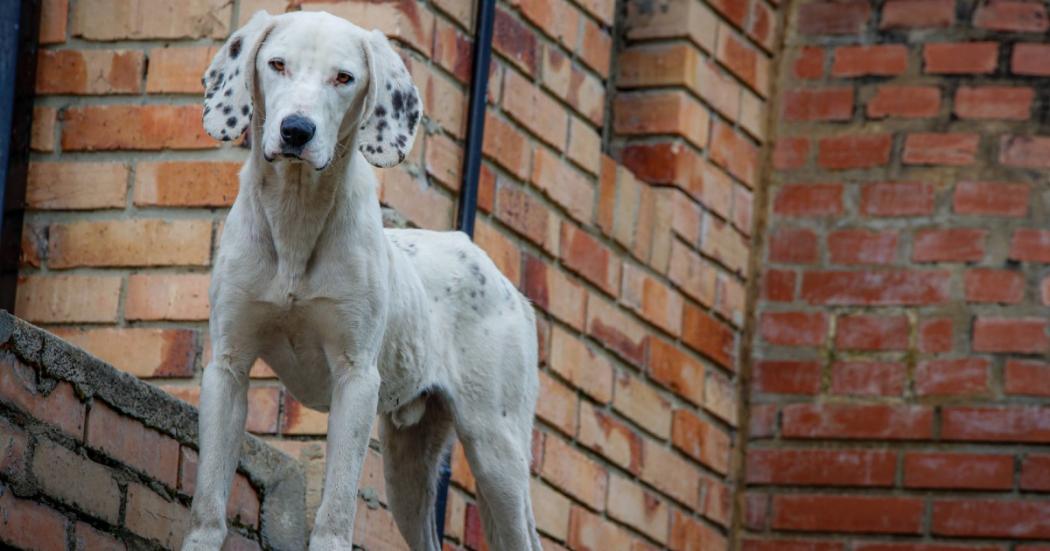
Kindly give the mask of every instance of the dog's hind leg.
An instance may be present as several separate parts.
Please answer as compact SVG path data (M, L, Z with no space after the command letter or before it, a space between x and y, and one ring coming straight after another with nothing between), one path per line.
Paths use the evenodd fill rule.
M434 512L434 504L437 490L438 468L452 436L452 423L451 416L441 397L437 395L426 397L425 414L414 424L399 428L392 418L393 414L380 416L380 438L382 445L386 486L390 508L400 532L413 551L439 551L442 545L437 536Z
M468 461L477 482L482 520L490 548L511 551L532 551L541 549L532 516L529 492L529 439L519 434L518 428L492 419L486 427L457 428L465 449Z

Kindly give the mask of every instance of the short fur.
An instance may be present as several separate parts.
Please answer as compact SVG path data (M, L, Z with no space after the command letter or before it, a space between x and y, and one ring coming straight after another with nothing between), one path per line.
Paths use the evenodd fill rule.
M368 31L325 13L298 13L273 16L261 11L229 38L207 71L204 126L217 139L233 140L250 125L252 151L240 174L240 190L226 222L212 278L210 330L214 356L203 374L200 414L200 457L190 531L183 550L219 550L226 536L225 510L245 423L249 367L260 356L272 367L292 395L308 407L329 413L325 487L308 548L315 551L351 549L358 480L373 420L378 413L389 506L403 536L413 550L438 551L434 506L438 466L456 431L477 481L479 505L490 549L541 551L529 498L530 439L538 385L535 321L531 305L463 233L383 229L372 167L396 165L410 152L422 105L404 64L379 31ZM318 128L309 143L295 151L282 142L280 121L292 114L310 119Z

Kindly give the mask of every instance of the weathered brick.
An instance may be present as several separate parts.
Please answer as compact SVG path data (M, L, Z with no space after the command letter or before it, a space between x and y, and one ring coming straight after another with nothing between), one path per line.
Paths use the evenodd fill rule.
M1042 76L1050 75L1050 45L1038 43L1016 43L1013 48L1011 60L1011 69L1013 73L1021 75Z
M531 181L558 205L562 206L571 217L584 224L589 223L593 216L595 200L595 190L589 179L569 166L545 148L539 147L534 150Z
M828 438L896 440L918 440L931 438L933 428L932 410L929 406L906 405L803 404L790 404L784 407L782 435L793 438Z
M729 471L732 441L729 435L714 424L703 419L685 409L677 409L674 414L672 440L674 446L703 464L718 472L725 474Z
M240 163L222 162L142 162L137 164L135 182L134 201L137 206L204 207L230 207L237 194L239 183L238 173L241 167Z
M604 467L584 455L559 438L550 436L545 439L544 460L542 470L543 477L552 484L580 500L588 506L598 511L604 511L608 484L608 473Z
M574 505L569 516L569 532L567 543L574 549L630 549L632 540L627 531L615 524L611 523L579 506Z
M140 471L172 488L176 486L179 459L178 455L179 445L174 439L146 426L135 420L119 413L97 399L93 404L87 420L86 441L88 446L97 450Z
M915 233L913 247L912 260L917 263L934 262L976 262L981 260L985 253L985 243L988 233L986 229L966 228L958 228L940 229L932 228L919 230Z
M1014 460L1012 456L1004 454L940 453L933 452L917 452L904 454L904 486L911 488L923 488L991 490L996 489L1005 490L1012 487L1014 475Z
M787 120L800 121L843 121L852 118L853 110L854 92L852 87L833 87L831 88L805 89L797 89L786 91L783 98L784 115Z
M832 263L841 264L892 264L897 256L898 236L895 232L860 229L845 229L831 232L827 237L827 247Z
M187 378L193 376L196 351L196 338L195 331L183 328L132 328L103 327L99 328L57 328L53 330L57 335L109 363L118 369L141 378Z
M971 269L964 274L964 292L967 301L974 302L1014 304L1023 301L1025 284L1023 275L1019 272L1007 270L985 269Z
M944 408L942 416L941 438L950 441L984 441L988 442L1043 443L1050 442L1050 429L1046 428L1045 420L1050 411L1046 406L1003 406L975 407L957 406Z
M554 265L549 265L538 257L525 253L523 291L535 304L576 329L582 329L584 325L587 297L586 290Z
M124 208L126 201L129 167L123 163L99 162L54 162L44 161L30 163L26 189L26 204L30 209L49 210L88 210L110 208Z
M954 133L950 134L930 133L913 133L906 136L902 160L905 164L918 165L916 164L961 166L972 164L975 159L980 138L977 134Z
M62 149L68 151L191 149L205 149L217 147L219 142L212 140L204 131L201 121L202 106L190 105L103 105L68 108L63 115L65 123L62 134Z
M79 221L51 225L49 251L49 265L54 268L69 268L83 266L117 266L192 265L200 266L208 264L210 255L212 224L210 220L128 219L130 220Z
M955 23L955 0L888 0L883 7L880 22L880 29L903 29L949 27Z
M577 436L579 443L593 450L623 468L635 474L640 473L642 462L642 438L627 425L617 420L610 414L591 405L585 401L580 402L580 413L579 432Z
M169 549L178 548L190 527L190 510L176 502L169 501L140 484L130 483L127 492L127 511L124 525L133 533L148 540L154 541Z
M613 408L646 430L661 438L670 438L672 425L672 410L669 402L650 386L641 380L625 373L621 373L617 375L614 395Z
M1041 396L1050 396L1050 364L1036 361L1014 360L1008 360L1005 365L1004 374L1004 388L1007 394Z
M889 161L892 143L892 137L888 134L869 134L865 135L848 135L823 138L819 140L817 165L828 170L844 170L870 168L887 164Z
M259 523L260 501L256 491L246 477L240 473L235 473L229 495L226 512L228 518L249 526L258 527ZM198 453L184 446L180 450L179 483L179 491L186 495L193 495L195 491L199 458Z
M800 6L798 13L799 33L806 35L846 35L860 33L867 25L872 12L868 2L860 0L846 0L840 2L820 1L807 3Z
M647 367L650 375L655 381L665 386L680 396L698 405L702 405L704 400L704 370L702 364L668 342L656 337L649 340L649 355Z
M963 358L959 359L939 359L926 361L919 364L915 374L915 392L921 396L936 395L941 396L982 394L987 392L989 387L989 362L981 358Z
M669 508L667 504L638 484L618 475L612 474L610 478L609 487L610 498L608 504L608 514L612 518L620 521L661 543L667 541L670 515Z
M121 280L120 276L60 275L32 275L20 277L17 292L15 311L17 315L29 321L41 323L97 322L116 322L118 314Z
M994 42L972 42L968 43L926 43L923 49L924 69L926 73L939 74L984 74L993 72L997 66L998 44Z
M881 270L868 272L862 271L814 271L805 273L802 280L801 295L802 299L812 304L842 305L853 304L882 305L918 305L942 303L949 300L949 273L942 271Z
M552 329L551 342L550 365L551 369L567 380L571 384L601 403L608 403L612 398L614 371L610 361L591 350L589 346L560 327L556 326Z
M887 76L893 76L903 74L908 68L907 49L902 45L889 45L853 46L844 46L836 48L833 55L834 59L831 70L831 74L836 77Z
M907 349L910 331L909 320L904 316L882 316L858 314L839 316L836 323L835 346L839 349L864 350L902 350Z
M1040 354L1050 350L1050 336L1046 333L1050 323L1045 318L1037 317L1030 317L1014 318L978 316L974 323L973 336L973 350L979 352L1006 352Z
M50 507L32 500L17 498L8 487L3 487L4 491L0 495L0 541L16 548L44 551L66 551L67 520L65 516Z
M976 499L950 499L934 501L932 510L931 529L933 534L978 537L991 537L1017 539L1024 538L1037 538L1042 539L1050 536L1050 502L1044 501Z
M1005 165L1032 168L1045 168L1050 167L1050 137L1038 136L1007 135L1002 137L1000 141L1000 153L999 162Z
M974 15L973 22L976 27L997 31L1012 32L1030 32L1041 33L1046 31L1050 25L1047 14L1046 6L1040 3L1023 0L998 0L979 5Z
M860 209L863 214L873 216L897 217L902 216L920 216L932 213L934 206L934 188L929 184L917 182L881 182L864 185L861 189L861 196Z
M32 472L42 491L50 497L74 507L90 515L114 525L118 523L121 495L119 486L106 467L92 461L86 457L49 441L45 440L38 442L32 461ZM70 477L74 477L78 481L75 485L69 483Z
M128 50L42 50L39 55L36 79L36 92L41 94L109 95L120 94L136 94L140 92L142 75L144 71L144 57L141 52Z
M773 208L774 212L783 216L798 217L833 216L841 214L843 210L843 185L836 183L813 183L811 184L792 184L781 186L774 199Z
M762 339L771 344L790 346L819 346L825 341L828 325L828 316L821 312L766 312L760 315L759 327L758 331Z
M775 529L813 532L819 531L904 534L918 534L921 529L924 507L923 499L910 497L878 497L827 495L823 494L793 495L774 495L772 525Z
M986 86L976 87L964 86L957 89L954 105L954 111L960 118L969 119L997 119L1022 121L1028 119L1031 113L1032 105L1035 94L1033 89L1029 87L1013 86Z
M749 483L758 484L813 486L853 486L888 487L894 484L897 462L895 453L883 450L838 449L832 450L806 449L772 449L759 448L749 450L747 456L747 479Z
M935 116L940 111L941 95L939 88L932 86L918 86L882 85L877 87L875 94L867 103L867 117L872 118L896 117L907 118L922 118Z
M761 360L754 363L751 388L753 392L777 394L816 395L820 389L821 365L816 362L787 360Z
M992 216L1024 217L1027 213L1029 206L1030 185L1023 183L962 181L957 183L953 198L954 211L959 214L966 214Z
M832 364L832 374L831 389L834 394L857 396L900 396L904 390L907 377L906 366L900 363L892 362L866 361L843 361Z

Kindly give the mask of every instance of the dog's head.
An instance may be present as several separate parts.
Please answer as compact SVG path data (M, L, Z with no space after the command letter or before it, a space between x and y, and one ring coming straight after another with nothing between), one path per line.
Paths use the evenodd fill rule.
M234 33L216 55L205 74L204 127L213 138L226 141L238 138L253 119L253 144L269 162L306 162L321 171L355 142L366 159L375 166L390 167L400 163L412 148L416 127L423 111L418 93L405 66L382 32L365 30L341 18L322 12L301 12L272 16L263 11L256 13L246 25Z

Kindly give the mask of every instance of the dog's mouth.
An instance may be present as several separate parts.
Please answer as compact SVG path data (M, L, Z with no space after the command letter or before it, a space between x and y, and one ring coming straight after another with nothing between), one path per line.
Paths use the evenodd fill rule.
M304 157L303 152L303 148L292 148L284 145L279 152L272 154L264 152L264 159L270 163L280 160L296 163L306 163L310 165L317 171L322 171L326 169L332 161L328 160L323 166L317 166L315 162Z

